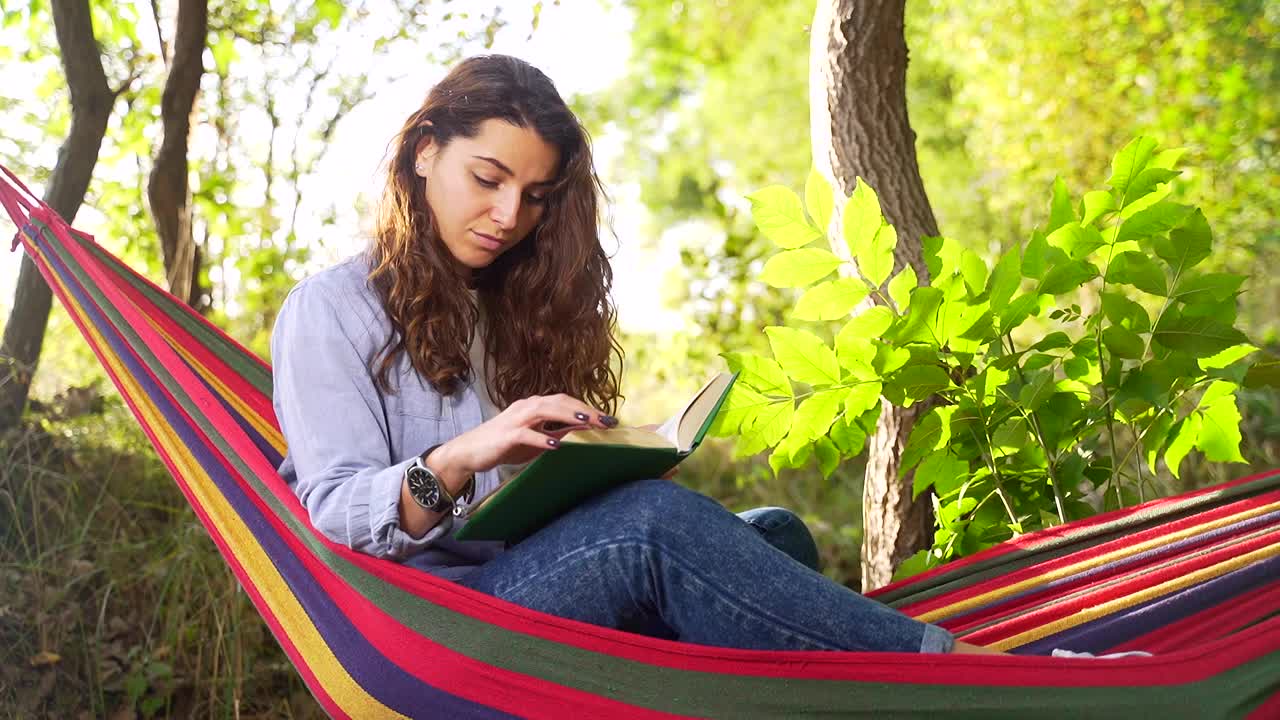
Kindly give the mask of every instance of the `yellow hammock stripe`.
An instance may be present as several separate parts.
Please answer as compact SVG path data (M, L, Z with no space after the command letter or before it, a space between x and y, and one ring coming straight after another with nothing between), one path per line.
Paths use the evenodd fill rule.
M1007 650L1071 628L1164 595L1219 576L1280 554L1280 544L1274 544L1170 580L1135 593L1106 602L1055 622L1040 626L988 645L994 649Z
M71 301L65 306L81 319L91 336L91 342L102 351L102 355L131 398L137 401L139 411L185 479L188 486L245 573L267 604L285 634L297 648L325 691L349 716L357 718L406 718L371 696L353 680L333 654L270 560L239 516L213 484L210 478L119 359L67 290L60 277L54 274L55 281Z
M923 622L936 622L1059 579L1187 538L1280 509L1280 501L1187 528L1178 532L1164 535L1073 564L1006 586L941 607L913 617Z

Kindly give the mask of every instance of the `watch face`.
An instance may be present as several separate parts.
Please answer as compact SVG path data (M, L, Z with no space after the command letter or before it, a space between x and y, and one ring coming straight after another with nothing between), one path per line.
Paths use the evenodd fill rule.
M439 504L441 497L439 484L431 474L420 468L409 468L408 475L408 484L410 493L419 504L429 508L434 508Z

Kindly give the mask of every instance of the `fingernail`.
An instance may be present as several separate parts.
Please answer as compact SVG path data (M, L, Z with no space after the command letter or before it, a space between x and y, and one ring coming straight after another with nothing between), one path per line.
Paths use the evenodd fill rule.
M618 425L618 420L614 417L610 415L600 415L600 422L606 426L611 428Z
M588 422L588 414L581 412L575 412L575 418L582 422Z
M554 448L559 446L560 441L554 438L548 438L547 443L549 446Z

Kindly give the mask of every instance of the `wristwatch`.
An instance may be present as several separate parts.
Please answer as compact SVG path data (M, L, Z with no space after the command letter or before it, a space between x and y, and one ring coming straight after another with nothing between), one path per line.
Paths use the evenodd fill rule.
M456 515L461 513L463 508L449 492L442 480L423 461L440 445L435 445L414 459L413 463L406 469L405 474L410 495L418 505L432 512L443 513L451 511ZM459 497L469 503L474 490L474 475L470 475Z

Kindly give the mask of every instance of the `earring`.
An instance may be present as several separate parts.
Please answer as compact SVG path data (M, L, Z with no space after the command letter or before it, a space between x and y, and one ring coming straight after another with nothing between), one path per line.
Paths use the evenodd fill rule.
M421 175L425 172L425 167L421 164L417 164L414 166L415 172Z

